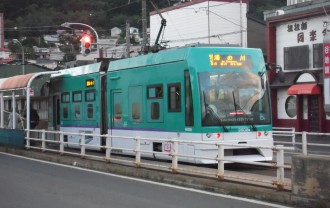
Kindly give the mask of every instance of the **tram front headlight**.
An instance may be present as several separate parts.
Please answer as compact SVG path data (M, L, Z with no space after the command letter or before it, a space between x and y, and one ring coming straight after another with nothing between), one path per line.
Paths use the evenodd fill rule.
M212 133L207 133L206 136L208 138L210 138L212 135Z

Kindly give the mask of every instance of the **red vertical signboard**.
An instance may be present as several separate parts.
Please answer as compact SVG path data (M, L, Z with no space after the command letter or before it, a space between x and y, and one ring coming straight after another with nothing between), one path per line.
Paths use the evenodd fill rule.
M330 77L330 43L324 43L324 77Z

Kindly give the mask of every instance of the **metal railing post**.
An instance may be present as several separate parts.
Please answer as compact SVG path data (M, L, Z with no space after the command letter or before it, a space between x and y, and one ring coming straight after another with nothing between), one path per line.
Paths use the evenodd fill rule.
M29 149L30 149L30 130L28 129L26 129L26 148Z
M106 140L106 155L105 157L106 161L110 161L111 158L110 157L111 153L110 155L111 151L111 139L110 135L107 135Z
M136 167L140 167L141 165L141 153L140 140L141 140L139 136L138 136L136 137L135 138L135 143L136 141L135 148L135 163Z
M84 157L85 155L85 134L82 134L81 137L80 145L81 147L81 157Z
M295 135L295 128L293 128L291 129L292 137L292 145L295 150L296 150L296 146Z
M171 151L172 159L172 167L171 165L172 172L177 172L178 166L178 141L172 141L173 146Z
M277 190L281 190L280 191L284 190L284 182L285 184L284 177L284 150L282 149L277 149ZM279 147L280 148L284 146L282 145L278 145L275 147Z
M217 156L218 164L218 169L217 176L219 180L224 180L224 145L222 144L217 144L218 146L218 158Z
M44 152L46 149L46 145L45 134L46 134L44 129L43 131L42 129L42 151Z
M302 149L303 155L307 156L307 134L304 130L302 133Z
M60 153L61 155L64 154L64 135L61 131L60 133Z

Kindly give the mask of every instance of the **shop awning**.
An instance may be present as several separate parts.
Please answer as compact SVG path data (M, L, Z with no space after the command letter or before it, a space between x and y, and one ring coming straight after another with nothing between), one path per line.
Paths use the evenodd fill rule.
M291 95L308 95L312 94L313 95L320 94L320 88L317 84L313 83L311 84L296 84L291 86L288 90L288 94Z

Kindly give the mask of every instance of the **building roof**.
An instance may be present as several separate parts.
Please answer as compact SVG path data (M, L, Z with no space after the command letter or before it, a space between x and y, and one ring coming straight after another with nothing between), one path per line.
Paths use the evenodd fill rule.
M176 4L175 6L168 7L160 10L161 13L170 11L185 7L190 6L201 3L210 1L215 2L219 2L221 4L220 2L238 3L240 3L239 1L235 0L193 0L193 1ZM153 15L158 15L157 12L158 11L152 11L151 13L150 11L150 16ZM242 3L248 3L249 0L242 0Z
M0 59L0 64L5 64L10 62L14 60L14 58L8 57L10 58Z
M264 12L264 19L267 21L274 21L289 20L297 18L301 18L305 16L309 16L318 15L324 13L328 14L330 10L330 1L318 0L312 0L314 1L309 1L292 5L279 8L275 10L267 11Z

